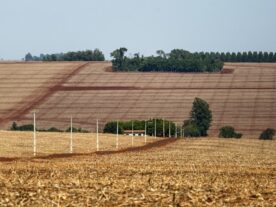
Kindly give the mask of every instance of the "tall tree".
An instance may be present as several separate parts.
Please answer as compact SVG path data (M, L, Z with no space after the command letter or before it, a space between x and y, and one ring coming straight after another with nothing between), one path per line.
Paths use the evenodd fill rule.
M195 101L194 99L192 110L190 114L190 121L197 127L200 132L201 136L207 136L207 132L210 126L211 126L212 118L212 112L209 108L209 104L204 100L199 98L195 98Z
M31 53L27 53L25 57L25 61L33 61L33 55L32 57Z
M121 48L120 48L116 50L111 53L111 56L114 58L112 62L116 69L122 69L123 64L125 59L125 54L127 51L127 49L123 47Z

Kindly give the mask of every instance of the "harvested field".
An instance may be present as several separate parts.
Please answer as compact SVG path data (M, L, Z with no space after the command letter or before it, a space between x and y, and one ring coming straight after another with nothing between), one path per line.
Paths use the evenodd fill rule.
M276 142L244 139L239 140L207 138L209 139L180 139L173 143L146 151L105 155L80 156L63 159L29 159L10 162L0 162L0 206L7 206L130 206L264 206L276 206Z
M89 63L73 74L69 69L64 71L72 76L62 75L63 79L56 84L52 93L38 102L23 102L29 107L16 117L17 111L22 112L22 100L16 105L9 105L9 96L7 92L12 89L5 88L6 93L2 94L0 109L6 118L1 124L2 128L7 129L15 119L21 123L29 123L32 119L31 110L37 110L38 127L47 128L54 126L60 128L67 128L69 124L69 117L73 115L76 126L84 128L90 128L95 125L95 120L99 119L101 129L107 121L114 120L146 119L153 117L169 119L180 124L183 120L188 118L194 97L204 98L210 105L213 115L213 121L210 134L217 135L219 128L225 125L231 125L248 137L256 137L266 128L276 128L276 64L253 64L249 63L225 64L224 73L203 73L199 74L193 73L186 74L180 73L139 73L131 72L119 73L107 72L111 65L108 61L101 63ZM28 84L33 85L32 79L25 76L26 83L17 89L17 94L28 89ZM49 64L53 70L61 64L70 64L68 63L36 63L40 65ZM8 64L0 64L1 68L6 68ZM14 66L19 69L27 64ZM37 93L31 92L32 96L36 97ZM6 104L8 108L2 106ZM29 74L33 73L30 69Z
M15 157L20 158L33 157L33 136L32 132L20 132L4 131L0 131L0 157L11 158ZM55 154L63 154L70 153L70 133L37 132L36 136L37 150L37 156L45 156ZM93 153L96 152L96 134L90 133L73 133L73 152L77 154ZM124 135L119 135L119 151L128 148L133 147L137 147L145 145L145 138L143 137L134 136L134 141L132 147L132 137ZM99 145L101 151L107 151L111 152L116 151L116 135L106 134L99 134ZM154 137L147 136L147 143L152 143L150 142L156 141Z

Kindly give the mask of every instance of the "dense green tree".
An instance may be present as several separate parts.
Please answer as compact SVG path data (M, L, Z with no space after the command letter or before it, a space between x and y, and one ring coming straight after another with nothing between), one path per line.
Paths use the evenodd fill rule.
M235 132L235 129L231 126L225 126L221 128L220 129L219 137L222 138L241 138L242 136L242 134L240 133Z
M266 140L272 140L274 135L275 135L275 130L270 128L269 128L265 130L261 133L261 134L259 138L259 139Z
M28 53L26 54L24 59L26 60L24 61L33 61L33 55L32 57L31 53Z
M269 56L268 52L264 52L263 55L263 61L261 62L269 62Z
M119 123L119 133L124 133L125 130L132 130L132 123L133 125L133 130L145 130L145 125L147 128L146 127L147 135L155 136L155 124L156 122L156 136L159 137L163 137L163 123L164 125L164 135L168 138L170 133L173 137L176 131L176 127L175 123L172 122L167 120L157 119L151 119L147 120L142 120L144 121L136 120L120 122ZM106 122L104 129L104 133L111 133L116 134L117 132L117 122L108 122L107 124Z
M190 113L190 118L189 120L185 120L183 124L184 132L184 136L187 137L193 137L208 136L207 132L210 126L211 126L212 118L212 113L210 109L209 108L209 104L205 101L204 100L199 98L195 98L192 109Z
M243 52L241 56L241 61L244 62L248 62L248 53L247 52Z
M252 62L253 58L253 53L250 51L249 50L247 60L248 62Z
M103 131L105 132L103 133L109 133L116 134L117 132L117 122L115 121L111 122L110 122L106 124ZM118 132L119 134L123 134L124 132L124 130L121 124L118 124Z
M11 127L10 130L15 131L19 130L18 129L17 123L15 122L13 122Z
M25 58L27 62L28 61L32 60L35 61L104 61L105 59L104 55L103 54L99 49L95 49L94 51L92 50L81 51L73 52L62 53L54 54L41 54L39 57L35 56L30 56L32 55L28 53ZM28 54L28 58L27 56Z
M258 62L258 52L254 51L253 53L252 62Z
M237 63L238 62L242 62L242 54L239 52L238 51L236 58Z
M112 64L113 62L113 68L118 70L122 70L124 69L123 67L125 59L125 54L128 50L126 48L122 47L123 48L120 48L116 50L111 53L111 57L113 57Z
M226 53L225 62L230 62L231 60L231 53L229 52Z
M273 56L273 62L276 62L276 51Z
M258 62L263 62L264 61L264 57L263 52L259 52L258 55Z
M211 126L212 118L212 112L209 108L209 104L205 101L204 100L199 98L195 98L195 101L194 99L192 110L190 114L190 123L195 125L199 131L201 136L207 136L207 132L210 126Z
M268 62L273 62L273 52L270 52L268 56Z

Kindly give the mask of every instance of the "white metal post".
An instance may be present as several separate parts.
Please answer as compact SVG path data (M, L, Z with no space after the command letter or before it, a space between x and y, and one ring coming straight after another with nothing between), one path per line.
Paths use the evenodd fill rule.
M155 140L157 138L156 133L156 118L155 121Z
M71 115L70 122L70 130L71 128L70 133L70 153L73 153L73 120Z
M33 133L33 155L36 156L36 115L34 111L33 116L34 120L33 121L34 123L33 126L34 124L33 128L34 126Z
M98 124L98 120L97 118L96 129L96 150L99 151L99 129Z
M147 121L145 119L145 143L147 143Z
M117 130L116 143L116 149L120 148L119 147L119 124L117 119Z
M134 126L133 125L134 125L132 120L132 147L134 146Z

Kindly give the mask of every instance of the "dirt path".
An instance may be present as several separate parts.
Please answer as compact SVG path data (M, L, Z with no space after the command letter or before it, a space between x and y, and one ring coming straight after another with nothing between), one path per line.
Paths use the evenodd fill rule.
M0 157L0 162L4 162L23 161L30 161L40 159L45 160L49 160L63 158L69 158L74 157L83 156L100 155L98 156L106 155L119 154L133 152L143 152L156 148L160 148L172 143L176 142L178 139L170 138L160 140L141 146L135 147L131 147L114 151L102 151L90 153L74 153L72 154L68 153L56 154L52 154L44 156L39 156L27 158L13 157Z
M77 74L84 68L91 63L87 62L85 62L72 70L69 74L67 74L57 83L53 86L48 88L43 92L39 91L40 95L36 97L30 102L30 97L20 103L19 104L19 105L24 104L23 106L13 111L5 117L0 118L0 125L6 122L13 120L19 120L27 113L42 103L55 93L57 91L58 91L61 86L65 83L72 77Z

